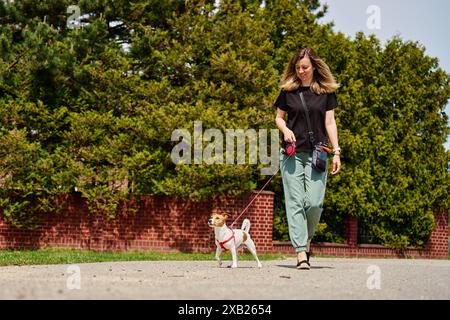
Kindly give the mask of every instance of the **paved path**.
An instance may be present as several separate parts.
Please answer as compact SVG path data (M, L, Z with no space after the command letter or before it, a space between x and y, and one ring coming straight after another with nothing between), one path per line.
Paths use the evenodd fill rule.
M255 299L377 299L450 299L450 260L351 259L312 258L312 269L308 271L298 270L294 267L296 259L262 261L263 269L257 269L255 261L240 261L237 269L219 268L214 261L159 261L96 263L72 265L17 266L9 267L0 267L0 299L193 299L197 300L210 299ZM229 265L229 261L225 261L224 265Z

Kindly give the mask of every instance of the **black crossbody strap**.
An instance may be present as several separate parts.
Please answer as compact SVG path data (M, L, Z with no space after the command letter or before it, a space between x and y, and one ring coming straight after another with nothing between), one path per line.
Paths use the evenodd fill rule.
M299 94L301 101L301 103L305 111L307 124L308 129L309 139L313 147L314 147L314 141L315 141L314 137L314 133L311 127L309 113L303 94L303 92L300 92Z

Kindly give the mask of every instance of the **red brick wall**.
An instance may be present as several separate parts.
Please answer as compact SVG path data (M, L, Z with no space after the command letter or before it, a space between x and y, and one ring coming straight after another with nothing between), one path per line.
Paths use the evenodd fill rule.
M357 244L358 234L358 223L356 219L351 217L347 218L346 225L347 244L325 243L317 243L312 245L313 255L320 256L349 257L390 258L415 258L438 259L448 259L448 213L435 213L435 228L431 235L427 244L424 249L419 249L409 248L403 251L393 250L381 245ZM289 242L274 242L273 252L294 254L294 251Z
M215 249L213 228L208 227L207 222L210 215L215 212L228 213L231 217L229 224L236 218L254 194L250 196L235 197L231 196L215 197L209 201L197 203L183 201L168 197L144 196L137 214L123 213L119 214L116 219L108 221L104 216L89 213L85 204L79 195L75 195L69 198L68 209L63 215L47 214L40 217L42 222L35 231L17 229L6 223L0 213L0 249L16 248L66 247L99 250L148 250L202 252L210 252ZM235 223L235 227L240 227L244 218L249 218L251 222L250 233L260 251L269 251L272 246L272 229L273 193L263 191L242 217Z
M144 196L137 214L125 213L119 214L116 219L108 221L104 216L90 214L80 196L74 195L68 199L68 211L60 215L46 214L41 216L42 223L38 229L33 231L16 229L5 222L0 211L0 249L59 247L65 247L96 250L145 250L160 251L213 252L215 248L213 230L206 225L210 215L215 212L228 213L231 217L227 224L230 225L246 206L255 193L247 196L218 196L200 203L187 202L168 197ZM435 216L436 226L425 249L410 249L400 252L377 245L357 244L358 222L352 218L346 219L347 244L322 243L313 245L314 254L321 256L356 257L406 257L448 259L448 213L440 213ZM262 192L243 216L235 223L234 227L240 228L243 218L249 218L251 222L250 233L257 247L257 252L295 254L290 242L272 242L274 193L270 192Z

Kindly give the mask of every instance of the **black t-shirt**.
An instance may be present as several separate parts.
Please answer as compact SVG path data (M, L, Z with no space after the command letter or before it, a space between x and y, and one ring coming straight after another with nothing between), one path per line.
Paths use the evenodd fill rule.
M335 93L322 94L320 95L316 94L308 87L302 87L293 91L286 91L282 90L273 106L287 112L288 117L286 123L287 127L292 130L296 138L296 145L297 151L312 151L313 147L310 142L304 108L302 107L299 94L302 90L309 112L311 126L314 133L315 143L327 143L327 134L325 126L325 116L326 112L337 107L337 99ZM283 135L282 143L282 147L286 148L286 143Z

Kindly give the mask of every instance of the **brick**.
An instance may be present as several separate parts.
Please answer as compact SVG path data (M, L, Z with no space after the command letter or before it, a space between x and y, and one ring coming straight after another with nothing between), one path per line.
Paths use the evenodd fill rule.
M18 230L5 223L0 212L0 248L66 247L83 248L94 250L159 250L165 252L172 252L181 250L199 252L215 252L213 231L206 224L206 219L214 212L227 212L234 217L238 216L254 194L239 198L231 196L214 197L210 202L184 204L180 201L165 197L143 196L144 205L136 215L118 214L117 220L108 221L102 217L95 217L88 213L85 204L81 202L81 197L70 197L68 213L56 218L51 215L43 215L43 225L34 231ZM358 224L355 218L347 219L346 224L348 245L313 245L316 255L324 254L351 257L403 257L407 256L429 258L448 259L448 232L447 213L438 213L436 217L436 226L425 249L406 250L404 254L383 247L373 248L362 247L357 244ZM235 226L240 227L244 218L251 219L251 234L260 252L279 252L291 254L295 252L290 242L283 245L272 243L274 193L262 193L245 215L236 222Z

